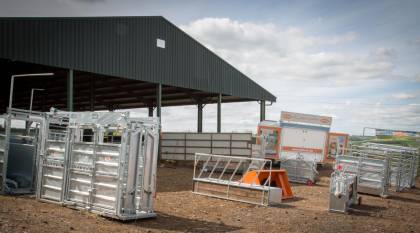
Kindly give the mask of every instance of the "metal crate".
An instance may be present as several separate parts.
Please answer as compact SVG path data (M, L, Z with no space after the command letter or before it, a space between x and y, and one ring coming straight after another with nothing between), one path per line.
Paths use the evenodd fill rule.
M72 208L83 209L106 216L122 220L145 218L155 216L153 208L154 203L159 136L158 131L159 122L157 118L132 118L126 113L107 113L85 112L79 113L57 112L48 114L48 122L50 127L47 131L49 137L45 142L44 150L40 162L39 180L37 197L41 200L63 204ZM52 130L50 122L68 117L68 125L57 135L57 130Z
M279 161L281 161L281 168L286 170L288 175L289 181L298 183L302 183L310 185L313 185L316 181L317 173L318 175L317 168L317 164L315 160L312 161L304 160L303 156L302 156L298 153L295 157L294 159L288 158L290 159L285 159L283 158Z

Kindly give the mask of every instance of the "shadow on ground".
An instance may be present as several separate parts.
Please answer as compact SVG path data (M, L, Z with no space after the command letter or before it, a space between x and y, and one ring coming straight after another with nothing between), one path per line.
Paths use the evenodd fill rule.
M157 212L158 217L154 219L147 219L132 221L127 224L140 226L143 228L150 228L155 229L161 231L170 231L193 232L230 232L240 230L244 228L234 226L230 226L225 224L221 222L220 223L201 220L191 219L175 216L159 212Z

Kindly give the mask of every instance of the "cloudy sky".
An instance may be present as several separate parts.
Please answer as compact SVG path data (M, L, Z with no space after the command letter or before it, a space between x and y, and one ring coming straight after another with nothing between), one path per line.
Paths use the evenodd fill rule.
M0 0L0 16L57 16L162 15L185 31L278 97L277 102L267 108L267 119L278 120L282 110L333 116L333 130L357 134L361 134L363 127L372 127L420 131L420 1L248 1L188 0L184 1L96 0ZM259 106L255 103L238 103L222 105L222 131L255 131L259 116ZM165 108L163 112L163 126L165 131L196 130L196 106ZM204 131L216 131L216 105L207 105L204 109ZM143 110L135 110L140 116L147 113Z

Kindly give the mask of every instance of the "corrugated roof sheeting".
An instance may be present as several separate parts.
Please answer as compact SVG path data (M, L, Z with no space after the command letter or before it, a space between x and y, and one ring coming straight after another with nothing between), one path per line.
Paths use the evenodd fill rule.
M0 57L20 61L94 73L180 87L258 100L275 101L275 97L239 71L162 17L90 17L88 18L0 18ZM162 49L156 46L157 37L166 41L166 48Z

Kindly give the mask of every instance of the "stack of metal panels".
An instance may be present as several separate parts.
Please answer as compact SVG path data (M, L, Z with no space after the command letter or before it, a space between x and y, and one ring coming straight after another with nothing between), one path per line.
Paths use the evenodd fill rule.
M335 164L335 170L338 170L348 174L356 175L358 183L358 192L362 193L366 193L374 195L378 195L382 197L388 197L389 177L389 159L375 159L363 157L351 156L344 156L340 155L342 156L337 156Z
M416 148L403 147L383 144L373 143L366 143L361 145L351 147L350 153L355 156L360 156L368 158L379 159L389 159L390 169L390 184L395 187L395 191L400 191L405 188L409 188L414 187L417 174L419 158L419 154Z

